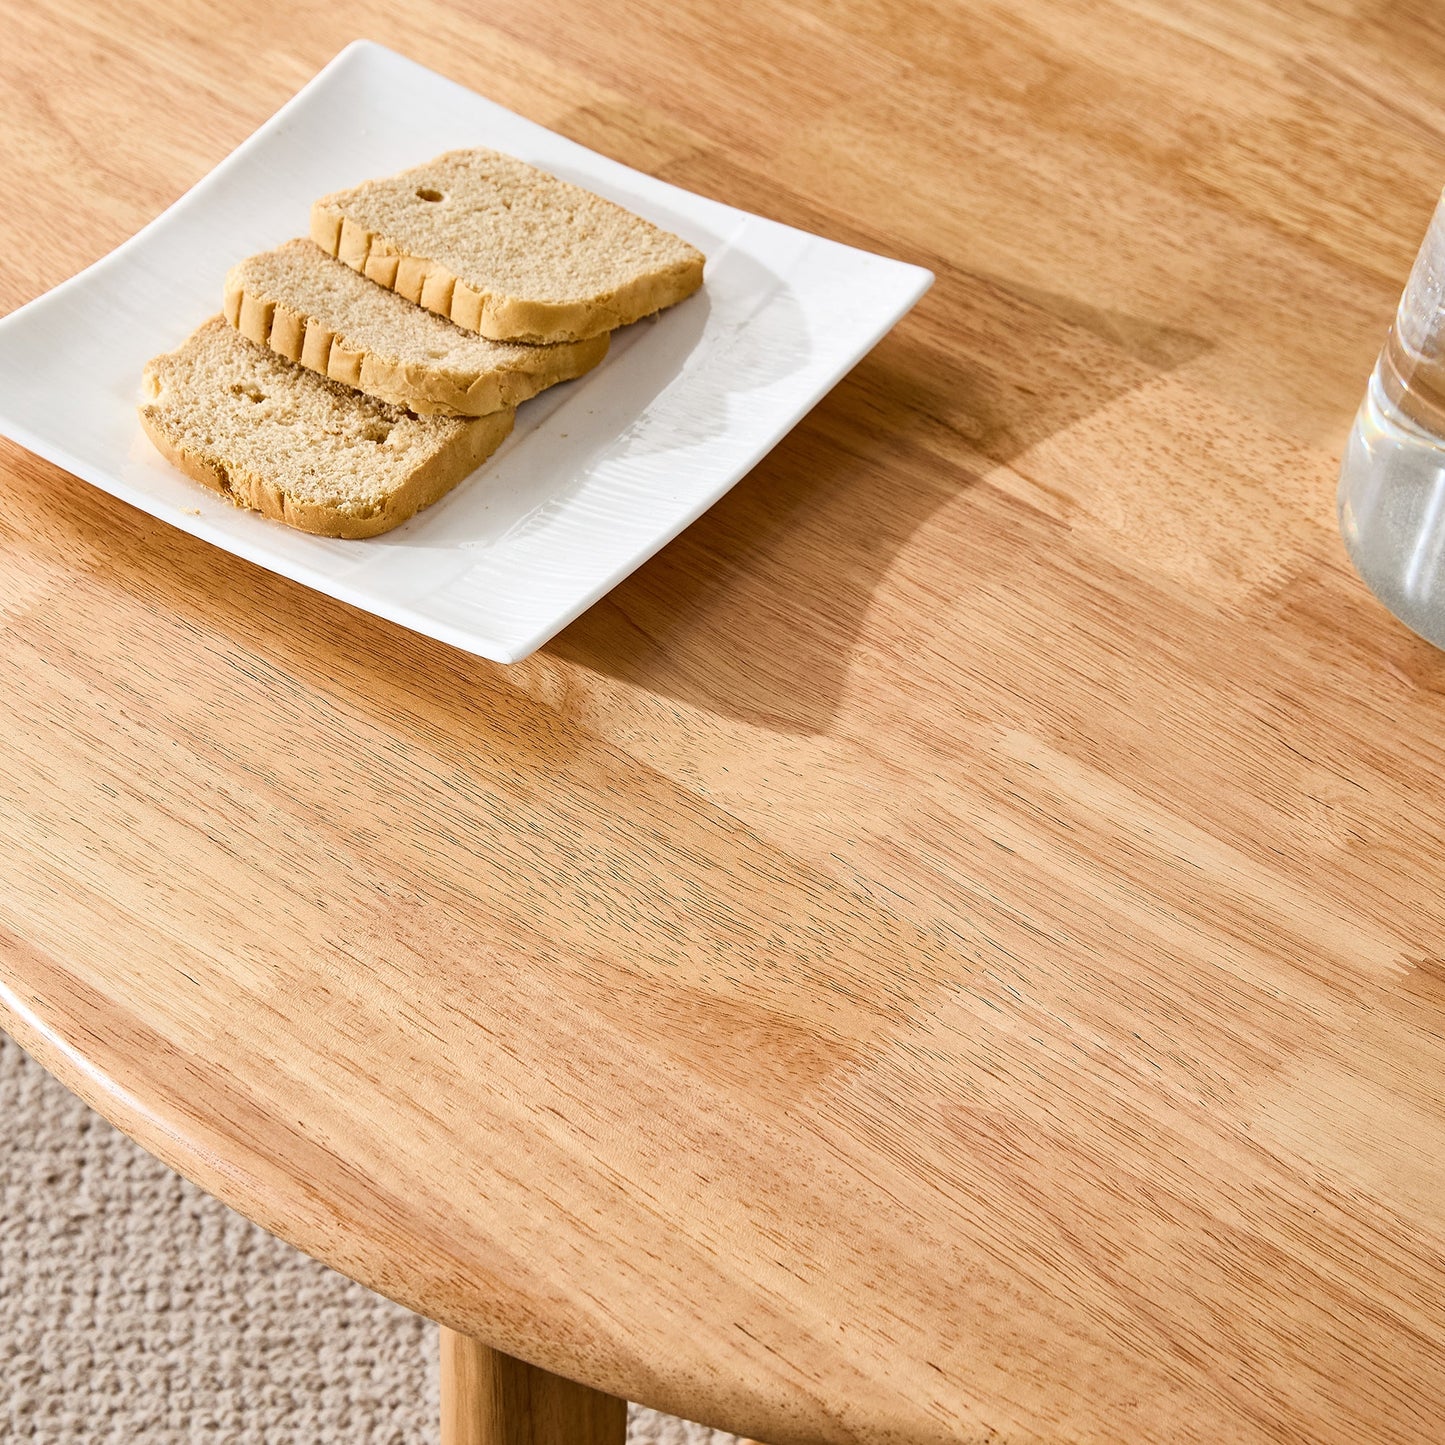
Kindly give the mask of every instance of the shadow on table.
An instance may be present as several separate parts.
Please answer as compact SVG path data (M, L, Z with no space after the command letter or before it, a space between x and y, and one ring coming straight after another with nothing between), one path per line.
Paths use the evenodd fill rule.
M1186 332L945 268L916 313L864 360L723 500L550 644L553 655L663 696L772 729L808 733L826 731L836 713L853 659L860 649L907 646L898 615L868 627L879 589L896 569L927 589L930 554L944 559L962 588L987 580L1030 543L1019 531L1064 525L993 488L963 502L983 474L1207 349L1203 340ZM905 564L900 557L921 529L937 529Z
M981 476L1205 349L1198 337L940 268L940 283L909 320L869 355L720 503L548 645L552 655L666 698L778 731L824 733L835 718L855 658L866 649L905 653L912 642L905 625L934 608L967 606L966 590L992 578L1017 587L1024 563L1066 525L999 487L977 487ZM270 630L338 666L358 665L423 678L433 706L462 721L485 695L512 687L494 667L323 599L136 513L16 449L10 480L17 515L45 512L45 550L64 568L88 569L196 627L251 633ZM929 595L946 565L952 593Z

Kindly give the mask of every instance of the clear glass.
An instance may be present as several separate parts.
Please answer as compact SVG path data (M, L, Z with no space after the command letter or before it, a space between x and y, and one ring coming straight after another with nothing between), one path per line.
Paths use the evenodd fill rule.
M1445 648L1445 199L1441 199L1415 263L1385 345L1374 368L1342 462L1338 501L1341 533L1354 566L1383 603L1408 626L1438 646Z

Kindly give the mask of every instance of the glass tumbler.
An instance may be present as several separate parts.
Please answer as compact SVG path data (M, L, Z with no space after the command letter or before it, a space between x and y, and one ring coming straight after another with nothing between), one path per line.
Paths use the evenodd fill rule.
M1445 647L1445 200L1442 196L1416 260L1391 329L1373 371L1342 461L1338 500L1340 531L1354 566L1378 598L1404 623L1438 646Z

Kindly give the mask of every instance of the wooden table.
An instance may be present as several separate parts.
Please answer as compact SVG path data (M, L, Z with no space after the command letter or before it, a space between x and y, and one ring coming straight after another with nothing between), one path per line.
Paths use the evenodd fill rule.
M1012 0L1012 4L495 0L475 19L444 5L9 4L0 73L0 302L10 309L107 251L195 181L357 33L388 42L550 127L689 188L936 269L936 290L732 495L527 665L499 669L352 611L175 533L7 444L0 445L0 996L6 1028L73 1089L164 1160L284 1238L422 1313L550 1373L774 1442L1423 1442L1445 1418L1445 659L1395 624L1348 570L1332 521L1336 456L1445 171L1445 35L1433 4L1278 5L1261 0Z

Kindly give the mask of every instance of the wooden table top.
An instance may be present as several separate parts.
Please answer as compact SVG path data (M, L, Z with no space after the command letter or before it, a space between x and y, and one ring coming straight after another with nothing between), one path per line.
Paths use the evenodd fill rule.
M170 530L8 444L0 444L0 1000L7 1029L73 1088L159 1156L283 1237L415 1309L589 1385L775 1442L1424 1440L1445 1412L1445 658L1396 625L1349 571L1332 520L1337 455L1445 171L1445 34L1432 4L1273 5L1263 0L1018 0L904 3L496 0L475 20L442 5L11 4L0 71L0 309L13 308L106 252L192 184L358 33L375 37L594 148L721 200L933 267L936 289L731 496L526 665L496 668L329 601Z

